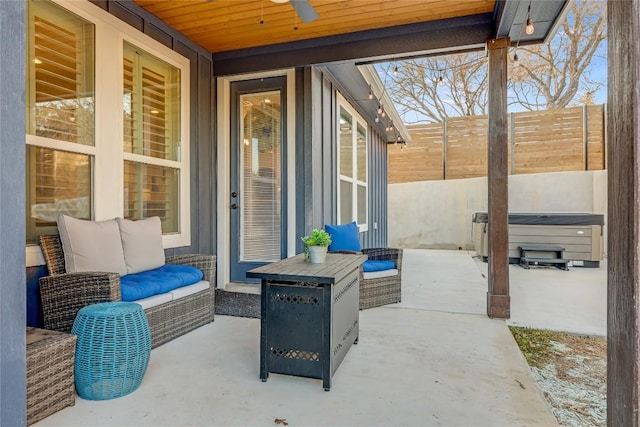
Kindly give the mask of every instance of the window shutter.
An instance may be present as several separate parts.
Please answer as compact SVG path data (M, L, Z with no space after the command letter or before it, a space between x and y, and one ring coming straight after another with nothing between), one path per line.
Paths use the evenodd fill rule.
M48 7L37 8L33 15L33 32L30 38L31 47L30 64L32 79L29 83L30 94L29 99L31 108L28 133L52 139L89 145L93 143L93 26L77 18L61 16L59 12Z
M153 216L160 216L164 233L178 232L179 186L179 169L168 166L161 161L167 160L174 161L179 159L179 143L176 130L179 130L179 99L179 73L176 68L125 42L123 64L124 152L145 156L143 162L138 158L125 160L124 169L124 186L125 190L124 211L125 218L134 219L141 219Z
M29 19L27 69L27 140L33 135L48 139L47 145L61 141L86 145L94 145L94 72L93 38L94 25L50 2L29 2ZM39 234L57 232L56 217L61 213L87 219L91 216L91 155L27 145L27 242L36 242Z

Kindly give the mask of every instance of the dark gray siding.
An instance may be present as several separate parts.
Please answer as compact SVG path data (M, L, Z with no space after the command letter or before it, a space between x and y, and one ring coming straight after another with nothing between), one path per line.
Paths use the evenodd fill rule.
M336 115L337 95L339 88L344 97L349 99L348 89L343 89L333 78L331 74L315 67L306 67L296 70L296 115L297 131L296 136L297 194L297 232L298 238L307 234L313 229L337 222L337 119ZM369 230L361 234L363 247L382 247L387 245L387 148L386 139L377 128L368 123L369 140L368 144L369 180ZM357 103L351 105L367 120L371 119L366 113L359 109ZM303 249L300 241L297 248L297 253ZM354 66L353 73L358 72Z
M216 151L214 145L214 111L211 54L174 30L152 15L132 2L124 1L92 1L97 5L190 60L190 174L191 196L191 246L166 250L167 255L189 253L216 253L216 219L215 215L216 189L215 183L216 167Z
M369 134L370 136L368 149L369 171L368 192L369 200L368 204L369 210L369 231L362 234L362 241L363 247L369 248L378 247L386 247L388 243L388 228L387 189L388 191L387 146L386 137L377 132L375 128L369 126Z
M0 64L0 168L0 359L0 426L17 426L26 425L26 351L25 326L26 309L25 272L25 158L25 37L26 3L17 1L0 1L0 38L3 42Z

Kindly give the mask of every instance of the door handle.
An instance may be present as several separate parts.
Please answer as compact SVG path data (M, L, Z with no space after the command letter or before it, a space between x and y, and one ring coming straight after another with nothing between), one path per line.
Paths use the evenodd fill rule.
M238 207L239 206L235 203L234 202L231 206L231 209L237 209Z

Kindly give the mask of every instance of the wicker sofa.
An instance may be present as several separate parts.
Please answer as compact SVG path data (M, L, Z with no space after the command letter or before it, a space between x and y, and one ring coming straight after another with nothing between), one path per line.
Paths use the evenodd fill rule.
M99 302L121 301L120 275L116 273L86 272L65 273L65 259L59 235L42 235L40 239L40 245L46 262L49 275L39 279L39 283L45 329L70 332L77 313L82 307ZM178 255L165 258L167 264L190 265L203 271L203 279L209 282L210 288L145 309L152 336L152 347L156 347L190 331L214 320L214 305L216 257L212 255Z

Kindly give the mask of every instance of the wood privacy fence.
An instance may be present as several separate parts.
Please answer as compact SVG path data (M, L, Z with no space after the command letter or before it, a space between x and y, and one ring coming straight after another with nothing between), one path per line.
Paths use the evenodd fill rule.
M597 105L553 110L513 113L509 114L509 174L520 174L563 171L601 170L606 168L606 105ZM400 145L389 145L389 183L397 183L432 180L455 179L487 176L488 117L484 115L449 118L443 123L406 126L412 139L403 151Z

